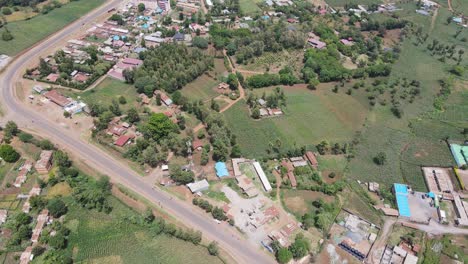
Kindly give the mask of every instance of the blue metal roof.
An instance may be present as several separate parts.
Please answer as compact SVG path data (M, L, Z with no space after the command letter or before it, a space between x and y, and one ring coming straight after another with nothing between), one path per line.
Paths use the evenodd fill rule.
M229 176L229 174L225 163L223 162L218 162L215 164L216 174L218 177L222 177Z
M400 216L409 217L411 216L408 199L408 189L406 185L402 184L395 183L394 186L395 194L398 208Z

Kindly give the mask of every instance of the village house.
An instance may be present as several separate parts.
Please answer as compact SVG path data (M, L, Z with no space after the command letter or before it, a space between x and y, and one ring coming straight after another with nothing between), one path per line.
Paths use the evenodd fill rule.
M7 217L8 213L8 211L4 209L1 209L0 212L0 225L6 222Z
M38 161L36 162L35 167L36 171L40 174L47 174L49 171L52 165L52 160L53 152L49 150L43 150L40 155L40 157Z
M45 209L41 211L37 218L37 222L35 227L33 230L31 240L33 243L37 243L39 240L40 235L44 226L47 222L49 219L48 213L49 213L47 209Z
M56 90L51 90L44 93L44 97L56 104L60 106L60 107L64 107L72 102L69 98L66 97L61 94Z
M209 189L209 185L208 180L207 182L205 178L204 180L199 181L187 184L187 186L193 194L194 193L198 193Z
M114 143L114 145L119 146L117 147L122 147L124 146L134 138L134 136L132 135L123 135L119 137Z
M31 170L32 166L32 162L31 161L26 161L21 167L20 166L19 173L13 185L18 188L20 188L22 184L26 181L27 177L27 175Z
M164 92L157 90L154 91L154 96L157 96L159 93L162 102L167 106L168 106L168 107L172 105L173 103L172 99L169 98Z
M23 205L22 210L25 213L29 213L30 209L30 204L29 199L34 196L40 195L41 189L39 186L34 186L30 191L27 197L28 197L26 201Z
M313 152L309 151L307 151L305 157L306 155L306 157L310 164L314 169L318 169L318 162L316 156Z
M28 246L22 253L20 256L20 264L25 264L29 263L32 259L33 258L32 251L33 246Z

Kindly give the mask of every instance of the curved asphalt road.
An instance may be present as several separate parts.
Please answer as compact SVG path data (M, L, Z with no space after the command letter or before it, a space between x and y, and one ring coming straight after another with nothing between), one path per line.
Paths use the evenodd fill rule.
M202 231L206 238L217 241L223 249L227 250L238 263L275 263L272 258L258 249L260 245L254 245L237 236L232 229L223 225L218 225L214 221L194 210L193 206L172 198L161 190L154 189L143 181L139 175L100 149L81 140L68 135L67 131L59 125L49 120L21 103L17 98L14 83L23 73L26 64L31 59L37 60L35 55L41 51L55 46L69 35L80 29L82 25L93 21L98 17L106 13L111 8L116 7L122 2L119 0L113 0L87 15L18 56L7 68L1 76L2 92L2 102L8 118L16 122L23 127L29 127L47 137L85 161L90 166L109 176L113 182L120 183L158 205L182 222L190 227Z

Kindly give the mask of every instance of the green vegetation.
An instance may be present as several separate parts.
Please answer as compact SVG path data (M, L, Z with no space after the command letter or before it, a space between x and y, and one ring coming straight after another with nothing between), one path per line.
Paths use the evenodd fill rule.
M111 213L107 214L94 211L88 211L84 214L83 210L75 206L71 206L65 224L71 231L67 248L70 253L74 252L73 255L75 261L89 261L104 262L109 261L113 262L130 263L136 262L143 263L151 263L156 259L162 263L175 263L188 262L199 263L203 262L214 263L222 263L218 258L209 256L207 250L202 247L163 234L157 235L153 232L148 232L147 228L140 226L135 222L137 219L135 213L116 199L112 197L108 200L113 209ZM178 252L184 252L184 254L172 254L176 248Z
M433 46L433 39L439 39L442 31L454 31L453 25L446 25L444 21L437 20L434 29L427 39L425 44L417 44L426 38L424 34L429 30L429 17L421 21L419 16L403 13L406 19L416 19L421 29L409 29L407 35L413 36L404 40L402 44L400 57L394 65L389 80L417 80L420 91L415 100L400 102L398 107L402 114L399 119L394 117L392 112L384 105L375 105L374 110L368 119L362 132L355 137L353 141L356 145L354 155L348 167L350 177L364 181L377 181L389 185L395 182L409 183L416 190L425 191L425 185L420 166L425 165L438 166L449 166L454 164L445 140L463 140L464 136L461 132L467 124L463 116L468 112L461 101L466 97L466 91L460 89L464 84L455 79L453 86L441 86L441 80L446 80L450 64L455 64L458 57L442 62L438 51L433 54L426 49L426 45ZM382 165L375 164L374 159L380 151L386 155L386 162ZM462 43L452 37L448 39L457 43ZM465 44L461 44L455 48L457 50ZM401 93L402 87L396 90ZM444 56L451 56L449 52ZM434 109L435 105L439 110Z
M249 117L248 108L242 100L225 112L226 120L236 136L244 156L252 157L266 156L271 150L272 145L281 144L281 149L285 151L295 146L310 146L316 144L325 139L335 142L345 142L351 139L353 135L364 121L368 109L354 98L343 94L336 94L327 91L315 93L302 88L291 88L283 87L286 98L287 106L284 110L283 116L256 121ZM263 89L253 91L261 96Z
M241 12L246 15L254 15L259 14L261 13L261 9L259 8L257 4L262 2L258 0L238 0L239 2Z
M15 55L51 34L63 28L64 26L81 17L86 13L102 4L105 0L80 0L78 1L73 1L60 8L57 8L44 15L39 15L28 20L12 22L0 29L0 33L5 32L7 28L13 35L14 39L7 42L0 39L0 54L6 54L11 56Z
M383 2L380 0L327 0L326 2L333 7L342 7L360 4L361 5L380 4Z

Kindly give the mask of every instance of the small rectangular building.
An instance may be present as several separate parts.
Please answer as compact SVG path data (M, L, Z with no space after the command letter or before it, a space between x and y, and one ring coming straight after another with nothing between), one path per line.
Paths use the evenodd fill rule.
M223 162L216 162L215 166L216 174L219 178L229 176L229 173L225 163Z
M203 180L187 184L187 186L193 194L194 193L201 192L209 189L209 184L207 180L205 179Z
M411 217L411 214L408 199L408 190L407 186L403 184L395 183L394 186L394 191L396 198L399 214L400 216L407 217Z
M266 191L268 192L272 190L272 188L262 168L261 167L259 162L253 162L253 165L262 183L265 190Z
M311 151L307 151L306 153L306 157L309 162L313 168L317 169L318 167L318 162L315 154Z
M47 174L49 171L52 165L52 160L53 152L50 150L43 150L40 155L40 158L35 165L35 167L36 171L40 174Z

